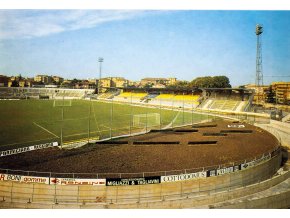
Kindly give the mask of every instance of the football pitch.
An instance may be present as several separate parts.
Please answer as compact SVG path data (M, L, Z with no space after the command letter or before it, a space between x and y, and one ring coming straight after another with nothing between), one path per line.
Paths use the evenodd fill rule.
M66 143L67 142L90 139L91 140L103 139L123 135L125 135L157 129L172 127L199 122L209 118L207 115L196 114L182 109L167 109L158 107L154 108L145 107L121 103L92 101L84 100L64 100L69 103L62 105L62 103L58 105L54 100L15 100L13 101L0 101L0 120L1 124L0 131L0 150L3 150L55 141ZM138 116L138 126L134 121Z

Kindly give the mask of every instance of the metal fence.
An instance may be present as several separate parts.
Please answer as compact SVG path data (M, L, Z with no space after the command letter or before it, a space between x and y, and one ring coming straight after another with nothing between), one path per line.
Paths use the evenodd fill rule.
M192 97L193 95L180 94L178 99L172 98L156 98L148 99L139 96L132 92L129 96L124 97L116 96L110 99L102 99L94 100L91 96L85 100L73 100L66 96L65 91L61 98L50 100L32 100L10 101L7 110L11 111L16 110L21 112L20 116L25 119L19 124L15 122L13 112L9 118L8 116L6 121L8 125L2 130L5 137L0 140L1 150L11 149L29 145L33 145L53 141L57 141L62 145L93 143L99 140L106 140L121 136L130 136L135 134L148 132L152 129L162 129L171 128L224 118L236 119L252 123L270 123L270 115L262 115L251 113L203 109L199 100ZM10 126L19 125L22 131L17 131ZM134 122L138 118L139 122Z
M60 142L62 145L62 141L78 142L79 139L93 143L100 140L108 140L114 138L125 136L129 136L146 133L152 130L158 130L189 125L202 122L208 122L225 118L238 120L250 123L270 123L270 116L266 114L260 114L241 112L210 110L199 108L195 101L184 103L184 101L166 100L164 105L164 99L155 100L155 104L139 102L132 97L124 101L110 99L112 100L100 100L96 101L89 99L88 116L81 118L74 118L76 122L83 122L82 133L73 135L65 131L66 126L70 126L67 120L64 120L61 129ZM102 117L99 116L96 107L100 107L101 102L106 110L100 113ZM65 111L62 107L62 117L66 117L69 113L70 107ZM135 120L134 119L140 117L137 126ZM82 135L82 137L76 137L76 135ZM78 105L74 105L73 107L78 107Z
M194 206L205 204L204 199L211 198L210 203L216 202L225 201L247 194L255 193L264 190L282 182L290 177L290 172L288 171L283 174L277 175L266 176L262 178L251 177L247 178L241 178L234 173L229 175L228 183L218 183L209 185L202 180L196 180L196 185L192 187L187 186L185 181L174 184L174 188L166 192L162 191L162 187L158 192L152 192L140 186L134 186L136 191L128 196L128 188L121 186L116 186L114 191L110 194L108 193L104 194L104 190L90 186L90 189L81 189L80 186L71 186L67 189L63 189L63 186L45 186L45 192L41 186L36 186L33 184L27 184L24 191L23 186L19 186L15 183L0 183L0 202L23 203L35 203L40 206L50 204L62 204L97 205L103 206L109 204L130 203L163 202L177 200L195 199ZM167 183L161 183L165 185Z
M49 172L31 171L17 170L0 168L0 172L6 174L20 175L27 176L33 176L53 178L71 178L75 179L80 178L93 178L97 179L102 178L142 178L152 176L164 176L175 175L186 174L204 171L210 170L214 170L223 168L228 167L239 165L243 163L249 162L253 160L257 160L262 157L269 155L271 158L277 155L280 151L280 143L274 148L265 153L253 158L245 159L240 160L225 164L215 165L206 166L198 168L194 168L178 170L162 171L143 172L129 173L115 172L97 173L99 172L93 173L76 173L70 172L72 173L58 172Z

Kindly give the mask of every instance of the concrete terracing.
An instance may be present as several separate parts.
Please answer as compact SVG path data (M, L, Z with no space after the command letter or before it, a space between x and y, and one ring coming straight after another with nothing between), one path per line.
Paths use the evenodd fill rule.
M288 208L290 204L289 202L290 196L290 178L289 178L284 181L278 184L263 191L259 192L240 198L220 203L214 204L216 205L211 205L212 208L235 208L239 209L248 208L268 208L266 209L275 208ZM262 183L263 184L258 184L261 186L265 185Z
M0 181L0 207L3 208L217 208L221 207L228 208L246 208L250 207L259 208L285 208L289 207L289 181L290 171L284 171L279 174L274 175L280 165L282 155L278 155L267 161L249 169L214 177L195 179L184 181L162 183L149 185L127 186L109 186L69 185L65 186L59 185L31 184L8 181ZM255 203L255 205L249 204L250 201ZM272 201L276 198L276 202Z
M290 148L290 123L278 122L280 121L271 120L269 124L254 124L257 126L266 130L270 132L280 141L283 146L288 147L289 150Z

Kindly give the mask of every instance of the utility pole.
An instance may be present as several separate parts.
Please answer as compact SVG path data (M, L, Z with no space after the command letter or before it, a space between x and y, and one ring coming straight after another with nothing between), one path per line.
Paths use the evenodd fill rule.
M102 62L105 60L101 57L98 58L99 66L99 75L98 90L98 94L100 94L101 90L101 85L102 71Z

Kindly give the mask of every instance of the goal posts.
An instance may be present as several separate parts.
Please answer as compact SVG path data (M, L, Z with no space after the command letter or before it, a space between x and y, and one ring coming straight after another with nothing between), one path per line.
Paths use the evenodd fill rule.
M160 124L160 114L158 113L148 113L146 114L137 114L133 115L133 127L150 127L159 126Z
M55 99L53 103L53 107L71 107L72 105L72 100L68 99Z

